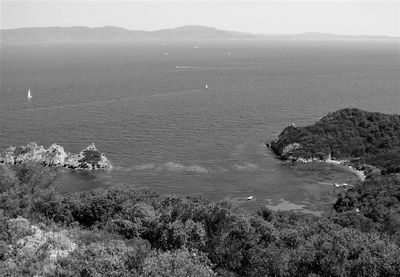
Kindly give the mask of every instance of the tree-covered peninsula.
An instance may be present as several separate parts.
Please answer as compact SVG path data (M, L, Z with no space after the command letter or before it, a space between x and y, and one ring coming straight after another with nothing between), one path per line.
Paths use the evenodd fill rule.
M328 114L312 125L303 127L289 126L283 130L277 139L271 142L271 147L275 153L285 160L298 161L314 161L331 159L344 160L349 160L356 165L366 164L374 166L381 170L383 174L400 172L400 115L391 115L374 112L369 112L351 108L347 108Z
M346 109L326 116L318 123L318 127L286 128L277 141L273 143L273 149L282 155L286 146L297 142L301 146L291 152L292 157L315 157L326 159L330 153L333 158L358 158L370 162L386 153L396 153L386 156L385 163L376 164L385 175L374 176L341 193L332 208L332 214L322 217L292 212L274 212L264 207L254 214L245 213L228 201L212 202L198 197L162 195L150 190L126 185L90 191L62 194L54 184L54 178L57 168L33 162L0 165L0 276L214 276L400 276L400 180L396 170L387 170L396 162L399 139L399 117ZM351 127L359 125L360 115L366 118L366 125L373 135L368 139L367 131ZM315 149L310 146L318 143L317 137L325 139L330 148L320 143ZM348 143L337 138L333 134L348 139ZM342 132L352 132L350 136L341 135ZM298 139L290 138L289 133L296 135ZM358 146L363 152L353 152ZM361 145L365 138L369 144Z

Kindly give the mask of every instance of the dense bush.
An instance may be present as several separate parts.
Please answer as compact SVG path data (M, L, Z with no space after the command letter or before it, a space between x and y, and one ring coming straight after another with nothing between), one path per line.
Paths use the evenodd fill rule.
M334 209L341 214L334 216L333 220L343 226L359 228L364 231L378 231L386 233L394 239L400 245L400 177L395 175L393 176L379 176L369 179L362 183L358 184L354 187L339 195L338 199L334 205Z
M94 165L98 165L98 164L101 160L101 153L97 150L91 150L85 149L87 150L83 150L83 158L79 160L79 162L84 163L90 163Z
M381 169L381 173L385 175L385 174L396 173L400 173L400 147L399 147L385 151L383 151L375 155L368 155L358 160L357 162L359 162L375 166Z
M151 250L142 245L142 246L135 245L136 247L127 245L126 241L120 240L113 240L105 242L101 241L87 245L82 245L75 251L70 254L67 258L60 261L59 267L61 267L63 271L77 273L82 276L139 276L142 267L144 263L144 259Z
M152 277L175 276L200 277L210 277L215 276L208 259L204 254L195 252L190 252L185 249L178 249L180 250L162 252L156 251L145 260L142 277Z

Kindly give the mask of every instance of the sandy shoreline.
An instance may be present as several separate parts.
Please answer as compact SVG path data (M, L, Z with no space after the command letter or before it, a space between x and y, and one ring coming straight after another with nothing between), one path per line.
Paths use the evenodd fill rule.
M347 160L336 160L328 159L324 162L331 164L338 165L346 167L349 171L353 173L362 181L363 181L366 179L366 175L364 171L360 170L357 169L350 165L345 164L350 162Z

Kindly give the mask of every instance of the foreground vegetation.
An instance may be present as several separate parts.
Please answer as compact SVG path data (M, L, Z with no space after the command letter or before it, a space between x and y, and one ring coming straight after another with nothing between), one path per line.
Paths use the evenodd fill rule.
M250 215L242 213L228 202L213 203L203 199L180 196L165 196L148 190L122 186L92 191L69 194L59 194L53 184L54 169L32 164L10 166L2 165L0 177L1 190L0 201L0 276L218 276L397 276L400 271L400 247L396 232L398 225L390 225L393 218L399 219L400 181L394 177L387 176L372 180L339 197L335 207L340 212L331 218L323 218L290 212L274 212L263 208L256 214ZM375 196L374 202L370 202L370 196L358 193L362 186L369 188L369 194ZM388 195L378 191L383 186ZM360 208L360 213L355 212L354 208Z

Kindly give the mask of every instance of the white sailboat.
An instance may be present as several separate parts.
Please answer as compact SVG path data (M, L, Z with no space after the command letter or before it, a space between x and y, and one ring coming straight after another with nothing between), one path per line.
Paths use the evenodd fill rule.
M205 87L207 90L208 88L208 84L206 82Z
M249 196L245 198L247 199L245 200L251 200L255 197L251 196Z
M30 99L33 97L31 94L30 88L29 90L28 88L28 93L27 98Z

